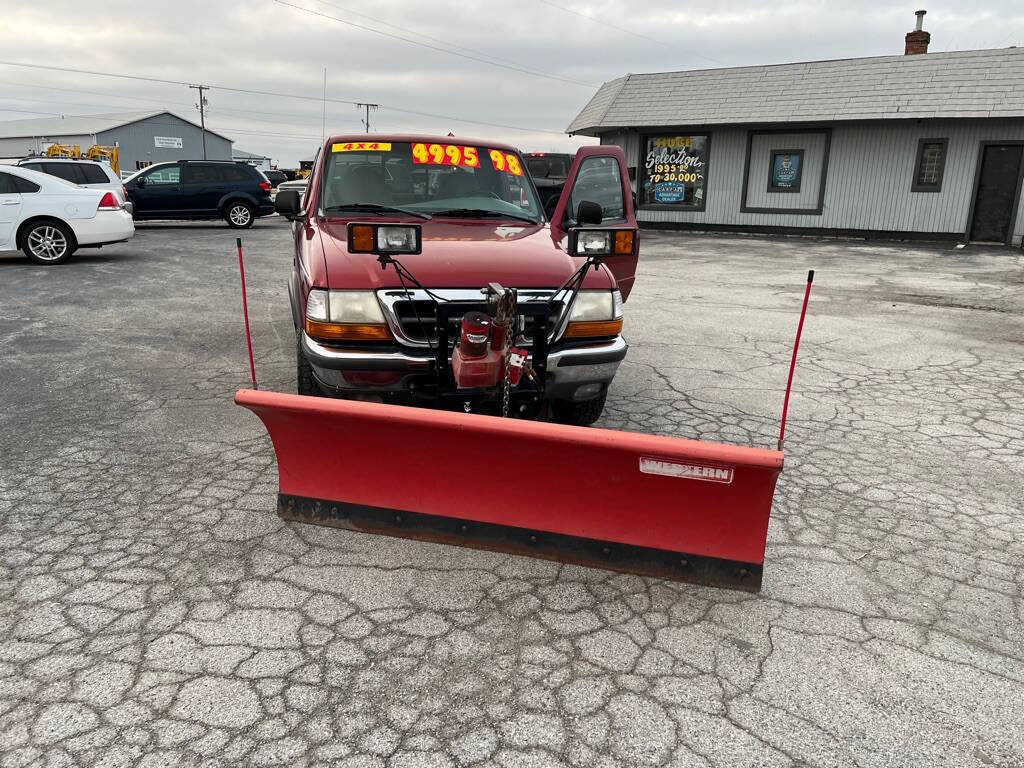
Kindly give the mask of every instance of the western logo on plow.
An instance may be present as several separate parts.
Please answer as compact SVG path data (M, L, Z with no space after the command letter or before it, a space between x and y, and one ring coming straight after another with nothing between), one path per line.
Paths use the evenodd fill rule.
M649 457L640 457L639 462L639 470L643 473L729 484L733 481L734 471L732 467L703 464L692 464L670 461Z

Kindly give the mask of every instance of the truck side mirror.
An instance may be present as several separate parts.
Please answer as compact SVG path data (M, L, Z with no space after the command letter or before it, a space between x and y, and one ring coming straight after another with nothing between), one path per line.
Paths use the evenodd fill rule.
M275 200L275 211L284 217L289 220L294 220L301 212L301 200L298 190L282 190L277 193Z
M145 186L147 182L145 178L141 177L134 182L134 183L137 187L141 188Z
M600 204L592 201L584 200L579 203L576 214L576 222L580 225L601 225L603 218L603 210Z

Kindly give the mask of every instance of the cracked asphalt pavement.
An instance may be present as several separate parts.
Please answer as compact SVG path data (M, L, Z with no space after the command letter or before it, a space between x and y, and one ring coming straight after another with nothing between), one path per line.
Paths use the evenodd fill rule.
M277 466L261 422L230 399L248 377L233 232L220 225L143 225L132 242L82 254L67 266L40 269L13 255L0 264L0 766L470 766L959 766L1024 766L1024 353L1024 260L1017 250L644 233L639 280L626 308L630 353L613 385L605 427L773 446L806 269L818 270L795 383L786 455L770 527L763 592L751 595L503 555L282 522L274 513ZM291 261L286 223L266 219L244 234L257 369L263 388L294 391L294 342L285 289Z

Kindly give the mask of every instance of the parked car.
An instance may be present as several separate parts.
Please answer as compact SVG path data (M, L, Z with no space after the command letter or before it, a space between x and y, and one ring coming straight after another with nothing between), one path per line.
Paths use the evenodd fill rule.
M16 165L58 177L76 185L94 189L102 189L114 192L123 203L127 203L127 210L131 212L132 206L128 199L126 190L122 182L109 165L92 160L73 158L34 156L20 159Z
M258 217L270 215L275 211L270 195L271 185L261 171L243 162L199 160L159 163L148 167L134 174L124 182L128 197L134 205L135 220L169 219L174 220L194 220L223 218L232 228L250 228Z
M20 166L0 167L0 251L20 250L35 263L50 265L65 262L78 248L97 247L130 239L134 234L133 218L112 190L83 188L51 175Z
M283 182L287 181L287 176L283 171L272 169L262 171L264 175L271 184L272 189L276 188Z
M537 152L526 154L526 166L535 184L541 199L541 204L550 214L550 208L561 194L573 159L572 155L568 154Z
M299 394L375 398L394 403L444 404L466 410L501 409L493 391L456 390L441 339L458 338L458 316L488 308L489 283L518 290L517 313L524 322L515 342L533 350L532 328L547 326L545 359L533 363L546 368L542 394L526 377L509 393L515 414L538 415L549 410L556 420L583 425L593 423L602 413L608 388L628 347L621 335L622 303L632 287L636 265L637 228L621 149L614 146L583 147L574 160L552 221L546 218L520 152L507 145L448 138L375 135L372 143L363 136L332 137L319 152L304 200L297 191L278 189L276 211L293 220L294 269L288 289L297 337L297 374ZM614 272L606 263L583 272L581 292L573 303L563 287L585 261L566 250L579 223L600 224L617 236ZM391 223L391 236L410 236L418 249L399 256L405 277L379 263L377 252L351 252L348 226ZM618 217L602 217L600 205L573 197L574 178L595 165L618 164L620 175L598 174L613 186L602 195L619 199Z
M286 190L297 190L301 195L305 194L308 180L304 178L297 178L297 179L285 181L278 185L277 190L279 192Z

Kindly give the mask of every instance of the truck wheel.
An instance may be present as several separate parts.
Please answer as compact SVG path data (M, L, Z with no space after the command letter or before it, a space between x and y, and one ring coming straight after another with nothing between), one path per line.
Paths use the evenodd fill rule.
M314 377L311 365L302 352L301 342L297 340L297 393L301 395L316 396L321 396L322 393Z
M247 203L239 201L232 201L227 206L225 210L225 220L231 228L250 228L253 224L255 220L255 213L253 208Z
M608 393L604 392L598 397L583 402L557 401L552 402L553 420L558 423L582 426L590 426L601 417Z

